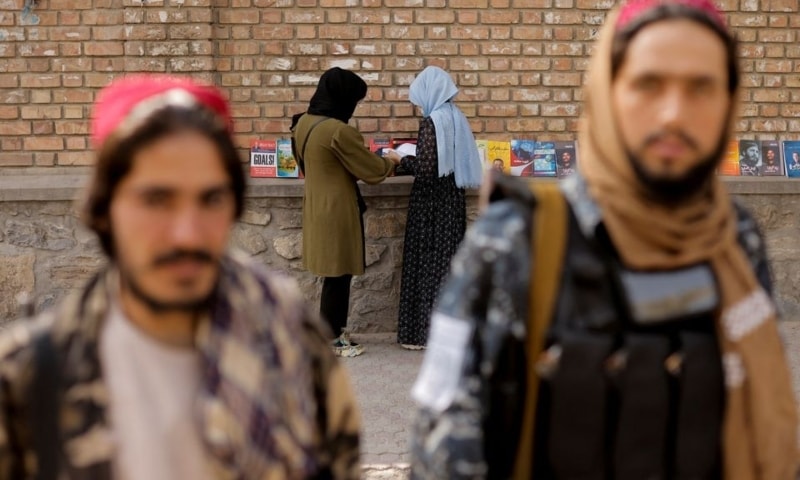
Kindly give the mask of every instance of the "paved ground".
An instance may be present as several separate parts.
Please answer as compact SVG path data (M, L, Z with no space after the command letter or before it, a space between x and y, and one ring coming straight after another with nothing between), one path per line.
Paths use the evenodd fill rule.
M409 393L424 356L424 351L410 351L403 349L395 342L396 334L367 334L353 335L354 340L365 345L366 352L360 357L342 359L350 373L352 383L358 399L362 417L362 463L365 468L365 478L375 480L392 480L407 478L409 427L413 412L413 406Z
M350 373L355 392L361 409L363 429L362 434L362 463L364 467L364 479L375 480L400 480L408 477L408 450L409 428L413 412L413 406L409 393L425 352L405 350L395 343L395 334L354 334L353 339L365 345L366 351L362 356L343 360ZM800 320L781 324L788 357L792 367L792 374L796 393L800 394Z

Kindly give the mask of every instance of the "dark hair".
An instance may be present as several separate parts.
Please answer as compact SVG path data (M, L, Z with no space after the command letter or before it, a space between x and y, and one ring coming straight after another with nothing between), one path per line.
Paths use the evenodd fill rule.
M659 21L671 19L689 19L709 28L723 41L727 55L728 89L731 94L739 87L738 41L735 36L721 25L700 10L679 4L663 4L649 10L617 31L613 39L611 59L612 79L615 78L625 59L628 47L631 41L645 26Z
M235 199L235 213L236 219L242 214L246 182L239 155L224 121L212 111L201 105L185 106L168 105L154 111L132 131L112 134L104 143L97 154L93 177L88 186L86 200L83 210L83 219L85 224L98 235L102 247L106 254L114 258L114 249L109 214L110 206L116 187L130 171L133 165L133 157L139 150L166 136L185 131L195 131L206 136L216 144L223 161L223 165L230 179Z

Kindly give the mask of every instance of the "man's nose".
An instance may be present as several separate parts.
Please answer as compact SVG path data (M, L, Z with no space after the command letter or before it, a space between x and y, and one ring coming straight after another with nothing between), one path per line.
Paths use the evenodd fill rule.
M677 127L681 126L687 114L690 100L679 88L673 88L666 91L661 103L660 114L660 119L664 127Z
M187 207L176 213L169 227L170 239L174 246L192 247L197 246L202 243L204 235L202 217L197 208Z

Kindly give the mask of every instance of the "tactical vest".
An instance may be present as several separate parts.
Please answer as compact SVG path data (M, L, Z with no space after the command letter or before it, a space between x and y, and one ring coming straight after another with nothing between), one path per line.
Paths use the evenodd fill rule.
M721 478L721 438L724 407L724 380L714 318L719 298L715 277L706 263L670 272L629 272L622 266L603 226L597 206L587 194L585 182L579 177L563 182L562 189L568 201L569 213L566 253L554 315L545 340L545 351L539 358L524 360L520 352L510 354L508 362L527 362L512 369L518 375L527 368L537 368L540 380L535 421L533 478L540 480L636 480L683 479L712 480ZM761 238L753 220L737 206L739 240L748 255L765 290L771 291ZM505 415L519 415L519 405L514 405ZM518 435L518 423L507 434ZM502 394L493 393L502 402Z

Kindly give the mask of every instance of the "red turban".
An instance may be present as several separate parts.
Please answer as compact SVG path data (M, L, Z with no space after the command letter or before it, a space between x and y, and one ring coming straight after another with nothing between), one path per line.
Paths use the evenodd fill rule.
M192 96L199 104L203 105L219 115L230 131L232 122L228 103L220 91L216 87L200 84L191 79L166 75L150 74L123 77L114 81L100 92L94 106L92 118L92 144L98 150L105 141L122 123L131 113L133 109L144 101L173 90L181 90Z
M704 13L713 21L723 29L727 31L726 23L723 16L711 0L629 0L621 9L616 25L617 30L621 29L644 13L653 8L663 5L679 5L698 10Z

